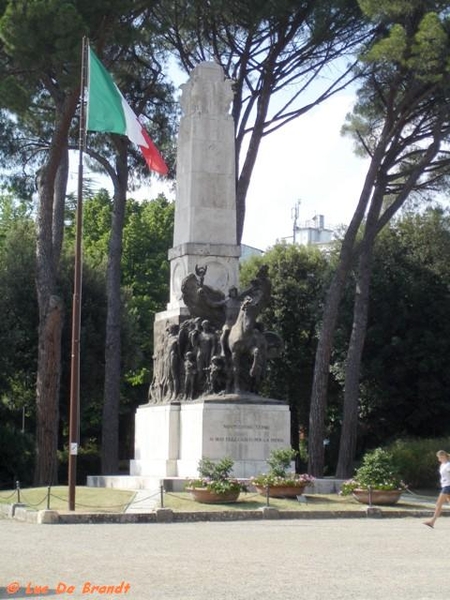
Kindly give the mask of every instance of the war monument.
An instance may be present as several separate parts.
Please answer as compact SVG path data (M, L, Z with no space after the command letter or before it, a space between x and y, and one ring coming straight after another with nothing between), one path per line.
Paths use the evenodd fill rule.
M191 477L196 475L198 462L202 457L218 460L227 456L234 460L234 476L249 477L266 469L266 459L274 448L290 446L290 410L284 402L263 397L258 394L269 361L279 350L281 341L275 333L264 330L257 318L270 299L271 286L266 267L262 266L254 279L246 289L239 289L239 247L236 236L234 124L229 111L232 98L232 83L225 78L222 68L214 63L202 63L193 70L187 83L182 86L181 106L183 111L178 139L176 207L173 247L169 252L170 266L170 299L165 310L155 316L153 378L149 390L148 403L138 408L135 423L135 456L130 465L130 475L145 477Z

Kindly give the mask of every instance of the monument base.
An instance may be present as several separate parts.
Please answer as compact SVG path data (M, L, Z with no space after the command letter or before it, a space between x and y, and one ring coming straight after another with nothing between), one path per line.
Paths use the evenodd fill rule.
M241 478L247 478L268 470L267 459L273 449L290 447L290 409L284 402L268 399L252 394L226 394L206 396L194 401L156 405L152 404L139 407L136 414L135 439L135 459L130 462L130 475L144 477L196 477L198 473L198 464L202 457L217 461L227 456L234 461L233 476Z

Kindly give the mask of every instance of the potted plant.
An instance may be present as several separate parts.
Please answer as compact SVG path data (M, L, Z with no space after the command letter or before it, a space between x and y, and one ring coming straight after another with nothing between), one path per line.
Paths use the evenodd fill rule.
M402 482L397 469L394 463L392 454L385 450L378 448L365 454L361 466L357 469L353 478L343 483L341 489L341 495L347 495L352 494L357 501L367 504L384 505L390 505L398 502L405 486Z
M201 459L198 464L198 468L199 478L189 480L185 488L191 495L194 500L205 503L227 503L236 502L241 491L245 489L244 485L230 476L234 463L230 458L226 457L216 463L207 458Z
M270 469L268 473L260 474L250 479L250 483L254 486L259 493L271 497L276 497L293 498L302 494L307 485L313 485L314 478L306 474L297 474L290 470L291 464L297 455L297 451L291 448L280 448L272 451L267 461L269 465Z

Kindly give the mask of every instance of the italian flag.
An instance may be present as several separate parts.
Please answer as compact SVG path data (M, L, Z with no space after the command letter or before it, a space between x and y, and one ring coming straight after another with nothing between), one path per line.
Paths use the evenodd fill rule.
M168 168L153 142L135 114L128 104L110 75L90 47L89 49L88 62L88 93L86 130L91 131L115 133L127 136L130 141L139 146L149 168L164 175L168 173Z

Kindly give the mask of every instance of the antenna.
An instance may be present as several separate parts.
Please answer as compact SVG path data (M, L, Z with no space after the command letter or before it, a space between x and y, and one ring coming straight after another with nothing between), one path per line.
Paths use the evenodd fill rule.
M296 232L298 228L297 223L299 215L299 210L301 202L300 198L291 210L291 217L293 221L293 243L296 243Z

